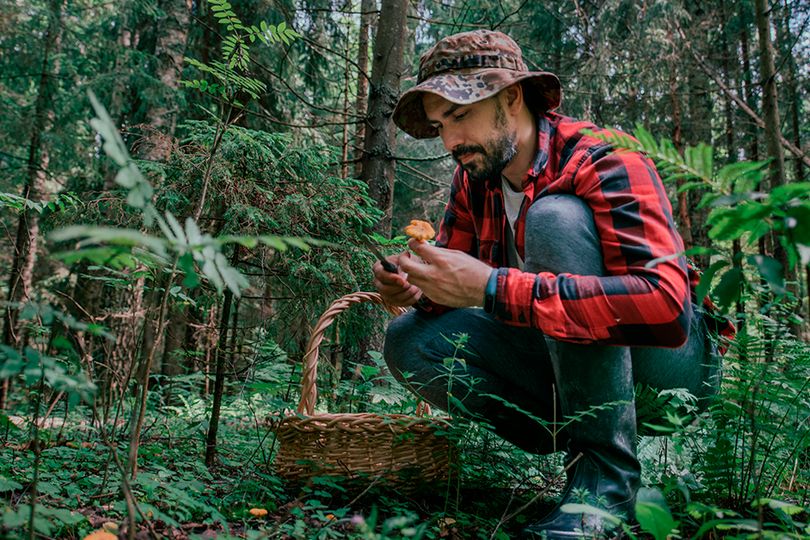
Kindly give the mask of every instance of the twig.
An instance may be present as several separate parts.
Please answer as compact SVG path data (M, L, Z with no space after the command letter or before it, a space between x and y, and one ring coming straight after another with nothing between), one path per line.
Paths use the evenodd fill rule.
M136 511L140 515L147 527L152 538L156 540L160 540L151 523L138 506L133 494L128 480L126 471L122 465L117 454L117 444L110 441L103 425L99 425L99 432L106 447L110 449L110 453L121 475L121 488L125 498L127 506L129 524L128 527L128 536L129 540L135 540L135 515ZM94 401L93 406L94 415L98 416L96 404ZM100 495L90 497L95 499Z
M490 536L490 540L494 539L497 532L502 525L517 515L525 510L546 494L549 490L553 483L553 481L548 483L546 487L543 489L529 501L510 514L501 518ZM561 473L554 477L554 480L558 479L568 472L568 470L582 458L583 454L580 452L564 469Z
M44 423L46 422L56 405L64 394L64 391L60 391L57 395L48 409L45 414L40 421L44 428Z
M122 487L122 491L126 500L128 510L129 522L128 539L135 540L135 518L134 514L136 511L146 525L151 537L155 540L161 540L155 531L151 522L139 507L132 493L130 484L127 478L127 473L121 463L117 453L117 445L109 446L112 453L113 458L121 475Z
M149 387L149 378L151 369L157 350L160 346L165 331L167 306L170 293L171 284L176 276L179 257L175 256L170 275L164 289L156 327L156 337L152 347L148 354L142 373L140 402L132 428L130 440L129 461L130 470L133 480L136 476L138 468L138 453L140 438L146 411Z
M347 507L351 508L352 506L374 486L379 483L383 476L381 475L375 478L366 488L351 501L348 503Z
M423 162L443 160L452 156L448 153L444 153L436 156L419 157L395 156L392 158L398 162L403 161L408 161Z
M499 22L492 26L491 30L496 30L505 22L510 18L515 15L519 13L522 9L528 2L528 0L524 0L515 10L510 13L505 15Z
M400 163L402 166L416 176L423 179L433 186L441 187L443 188L448 186L441 183L430 176L410 165L406 163Z

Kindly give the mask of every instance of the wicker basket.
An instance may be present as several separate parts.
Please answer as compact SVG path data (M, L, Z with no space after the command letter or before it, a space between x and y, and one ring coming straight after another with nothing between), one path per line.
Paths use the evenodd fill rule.
M292 481L304 481L314 476L336 476L350 479L381 480L402 487L447 480L455 446L441 433L446 433L449 426L447 419L429 417L429 407L424 403L419 404L415 415L390 414L382 415L368 413L314 414L317 395L316 379L320 344L324 337L324 333L339 313L356 303L371 302L381 306L394 315L404 313L404 309L387 305L377 293L359 292L344 296L332 303L316 324L305 353L302 380L302 397L295 416L286 416L277 423L275 430L280 446L275 461L277 473L282 477Z

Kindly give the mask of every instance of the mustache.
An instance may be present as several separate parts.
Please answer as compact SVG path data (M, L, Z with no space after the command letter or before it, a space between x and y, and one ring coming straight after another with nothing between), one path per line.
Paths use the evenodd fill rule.
M474 145L468 146L460 146L453 150L452 153L453 158L458 162L460 161L460 156L466 154L475 153L486 154L485 150L482 146Z

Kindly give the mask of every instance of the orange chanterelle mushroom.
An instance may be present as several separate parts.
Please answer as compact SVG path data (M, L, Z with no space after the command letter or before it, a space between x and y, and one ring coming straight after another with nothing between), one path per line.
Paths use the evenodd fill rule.
M404 230L407 235L420 241L430 240L434 238L435 232L430 223L420 220L411 220L410 225L406 226Z

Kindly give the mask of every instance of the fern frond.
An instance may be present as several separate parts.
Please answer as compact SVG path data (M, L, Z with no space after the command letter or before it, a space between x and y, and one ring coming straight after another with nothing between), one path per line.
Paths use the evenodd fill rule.
M696 147L688 147L684 152L684 157L679 154L671 141L662 138L658 144L652 135L641 126L637 126L633 136L614 129L607 129L603 131L583 130L583 133L608 143L619 151L628 151L644 153L654 161L665 183L670 183L680 179L686 179L695 183L691 185L710 184L712 179L711 167L713 162L712 148L706 145L700 145Z

